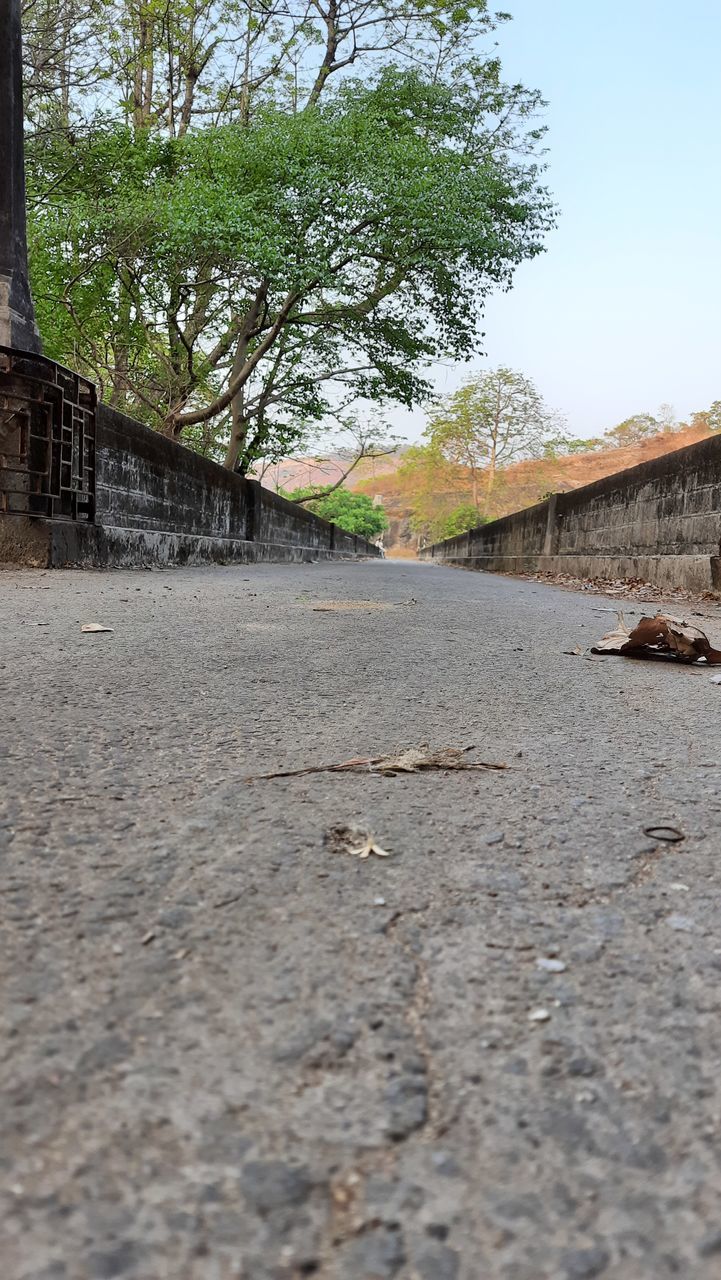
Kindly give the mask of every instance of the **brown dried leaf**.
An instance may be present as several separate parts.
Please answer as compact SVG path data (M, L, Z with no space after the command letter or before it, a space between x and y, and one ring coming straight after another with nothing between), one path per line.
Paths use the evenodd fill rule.
M464 758L473 748L462 748L450 747L432 750L427 743L416 747L403 748L394 753L376 760L369 771L387 774L402 772L412 773L427 770L450 770L484 768L502 768L506 766L470 762Z
M704 657L709 664L721 663L721 652L713 649L705 633L683 620L659 613L654 617L642 617L636 627L629 633L620 613L618 629L608 634L593 648L592 652L609 652L625 654L629 656L654 658L667 657L690 663Z

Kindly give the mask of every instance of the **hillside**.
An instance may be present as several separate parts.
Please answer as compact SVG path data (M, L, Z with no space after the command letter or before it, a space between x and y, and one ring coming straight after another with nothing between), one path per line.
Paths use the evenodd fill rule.
M498 517L534 504L550 492L567 491L704 439L709 433L704 426L687 426L672 432L662 432L633 445L572 454L552 459L522 461L512 465L499 474L488 514ZM393 468L389 466L374 476L364 476L354 487L382 501L391 523L385 542L386 550L392 555L415 555L419 539L411 528L411 518L418 505L418 480L397 472L403 460L399 455ZM429 495L427 487L424 496L424 511L432 510L437 515L445 514L462 503L470 501L471 491L470 476L464 467L445 467Z
M286 491L313 486L326 486L335 483L344 473L348 465L347 460L331 455L323 458L312 457L282 460L269 466L261 476L263 485L275 491L281 489ZM375 479L393 474L402 462L402 450L382 457L362 460L345 482L349 489L361 488L366 481L372 490Z

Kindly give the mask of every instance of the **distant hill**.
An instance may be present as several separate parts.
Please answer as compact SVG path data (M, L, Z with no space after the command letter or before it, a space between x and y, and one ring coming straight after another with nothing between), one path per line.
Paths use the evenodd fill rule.
M325 486L333 483L342 476L348 465L348 461L336 456L331 455L323 458L311 457L295 459L285 459L268 467L260 478L264 486L275 491L282 489L286 491L313 486ZM360 488L366 481L372 486L376 478L393 474L401 464L403 450L375 459L364 459L349 476L345 484L350 489Z

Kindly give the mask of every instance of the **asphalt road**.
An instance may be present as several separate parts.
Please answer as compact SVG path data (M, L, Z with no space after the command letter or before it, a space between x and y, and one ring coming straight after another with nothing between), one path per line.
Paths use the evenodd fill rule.
M610 600L526 582L401 562L122 573L4 573L1 577L3 983L0 1092L3 1280L521 1280L703 1280L721 1276L721 1104L720 691L706 670L572 654L608 629ZM477 744L480 759L509 763L508 771L395 775L323 774L248 783L246 775L376 754L425 740L436 746ZM325 834L338 823L369 827L392 856L361 860L328 845ZM385 602L387 609L316 610L330 600ZM673 844L643 834L659 822L677 827L686 838ZM701 604L714 618L700 623L720 642L721 613ZM81 634L86 621L114 627L112 634Z

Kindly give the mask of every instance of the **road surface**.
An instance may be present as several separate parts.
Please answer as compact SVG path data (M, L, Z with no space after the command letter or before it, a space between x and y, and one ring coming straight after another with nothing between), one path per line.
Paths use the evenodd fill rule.
M3 776L1 1131L3 1280L520 1280L704 1280L721 1275L721 756L721 693L707 670L578 655L613 621L607 597L427 565L388 562L120 573L5 573L0 577ZM479 759L509 764L509 770L401 775L316 774L248 783L247 775L376 755L422 743L476 747ZM327 843L336 825L369 828L391 857L361 860ZM643 833L663 823L686 837L674 844ZM721 641L721 613L699 604L712 618L700 624ZM318 608L332 601L384 603L387 607ZM112 633L81 634L88 621L113 627Z

